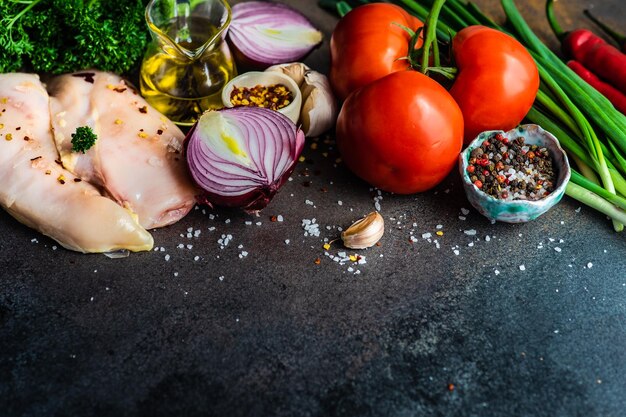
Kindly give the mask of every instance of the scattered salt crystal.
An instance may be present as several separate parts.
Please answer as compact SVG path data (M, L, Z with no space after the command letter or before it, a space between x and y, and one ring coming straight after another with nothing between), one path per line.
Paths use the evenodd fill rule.
M464 221L466 220L466 217L464 216L458 216L459 220Z
M437 226L436 224L436 229L439 230L443 228L443 225L439 224ZM414 227L418 226L416 225L418 224L414 223Z
M467 216L470 212L471 211L465 208L461 208L461 213L466 216L466 214Z
M170 259L170 255L168 254L166 254L164 258L166 260L164 261L169 261Z
M411 242L415 243L419 240L416 237L411 235L410 238Z
M52 250L57 250L57 246L52 246Z
M488 242L492 239L490 237L488 234L485 238L485 241Z
M252 225L252 221L245 221L245 225Z
M38 242L37 238L33 238L32 240L31 238L31 243L38 243Z
M186 246L188 250L190 250L194 247L193 246L192 244L187 244L187 246Z
M352 272L355 270L351 267L350 266L347 270L349 271L347 272Z
M469 242L467 246L469 247L473 247L474 246L474 242Z
M278 215L277 217L277 221L279 222L283 222L284 220L284 219L282 215Z
M163 248L162 246L160 249L160 252L164 252L165 250L164 246Z
M228 224L232 221L230 219L226 219L224 222L226 224Z
M464 230L464 234L468 235L469 236L473 236L477 234L475 233L477 233L475 229L470 229L468 230Z
M580 213L580 212L582 208L583 207L578 207L575 211L576 213Z
M179 273L178 272L174 272L173 276L174 274L174 277L178 277Z
M310 200L306 199L308 200L305 200L305 204L312 206L314 206L314 203Z
M222 276L224 275L220 276L217 278L221 281L225 280L224 279L224 276Z
M214 220L215 219L215 215L211 214L209 214L209 218L210 220Z
M587 268L590 269L593 267L593 263L589 262L587 265Z
M201 258L199 256L195 256L194 259L194 261L197 261Z
M520 265L519 268L521 271L525 271L526 270L525 265Z
M176 247L179 249L183 249L184 248L184 244L180 243L182 244L180 244Z
M290 241L289 239L285 239L285 241L284 241L286 245L289 245Z
M499 275L500 273L500 271L496 269L497 270L494 270L495 275Z
M423 233L422 236L423 239L430 239L432 236L432 234L430 233Z
M262 222L256 222L257 227L258 226L261 226L262 224Z
M344 205L342 204L344 203L340 200L336 203L340 206Z
M457 257L460 253L458 249L454 249L453 252Z
M208 231L215 231L216 229L216 227L210 227L209 226Z
M194 237L197 238L200 236L201 232L202 231L198 229L198 231L197 229L194 233Z
M561 252L562 249L559 247L554 247L554 250L557 252Z
M193 227L189 227L187 230L188 234L189 233L193 232Z

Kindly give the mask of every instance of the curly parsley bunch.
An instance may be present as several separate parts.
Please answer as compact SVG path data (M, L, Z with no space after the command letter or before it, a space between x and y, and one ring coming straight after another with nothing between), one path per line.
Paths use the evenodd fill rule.
M9 72L23 69L39 72L58 74L91 68L119 73L127 73L137 67L144 51L148 37L144 16L146 0L2 0L0 4L0 48L3 52L0 56L0 72Z

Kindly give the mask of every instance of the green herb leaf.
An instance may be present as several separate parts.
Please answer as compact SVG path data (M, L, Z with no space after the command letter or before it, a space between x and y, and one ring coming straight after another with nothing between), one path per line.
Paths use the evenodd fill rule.
M77 127L76 132L71 135L72 151L75 152L82 152L83 154L93 146L97 140L97 136L90 127L86 126L82 127Z

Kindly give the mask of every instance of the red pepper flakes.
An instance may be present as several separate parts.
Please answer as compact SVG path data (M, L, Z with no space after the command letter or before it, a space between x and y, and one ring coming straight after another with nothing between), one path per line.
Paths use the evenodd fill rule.
M447 387L449 389L447 390L451 392L455 390L455 385L451 383L449 383Z
M272 110L277 110L287 106L293 101L293 94L284 84L274 84L269 86L257 85L251 88L235 86L230 95L230 101L235 106L247 106L268 108Z
M277 216L276 215L272 215L271 217L270 215L270 221L273 222L277 222L278 220Z
M321 260L320 258L316 258L314 262L317 266L318 265L321 264Z

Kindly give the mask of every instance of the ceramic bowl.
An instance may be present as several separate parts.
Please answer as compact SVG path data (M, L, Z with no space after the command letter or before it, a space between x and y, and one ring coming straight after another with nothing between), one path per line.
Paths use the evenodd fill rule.
M277 84L283 84L293 93L293 101L288 105L278 110L290 119L296 124L298 124L302 102L302 95L298 86L291 78L281 73L275 72L266 72L250 71L242 74L234 78L227 83L222 91L222 102L225 107L234 107L230 100L230 94L235 87L244 87L251 88L259 85L263 85L267 86Z
M527 123L508 132L500 131L488 131L480 133L459 156L459 168L462 178L465 191L469 201L479 212L491 220L513 223L521 223L536 219L560 201L564 193L571 174L570 166L566 155L555 136L536 125ZM494 133L501 133L510 140L520 136L524 137L525 144L534 145L548 148L553 158L554 167L557 171L556 189L547 196L537 201L519 200L507 201L495 198L476 187L471 181L467 169L469 159L471 151L481 145L483 141L489 138Z

